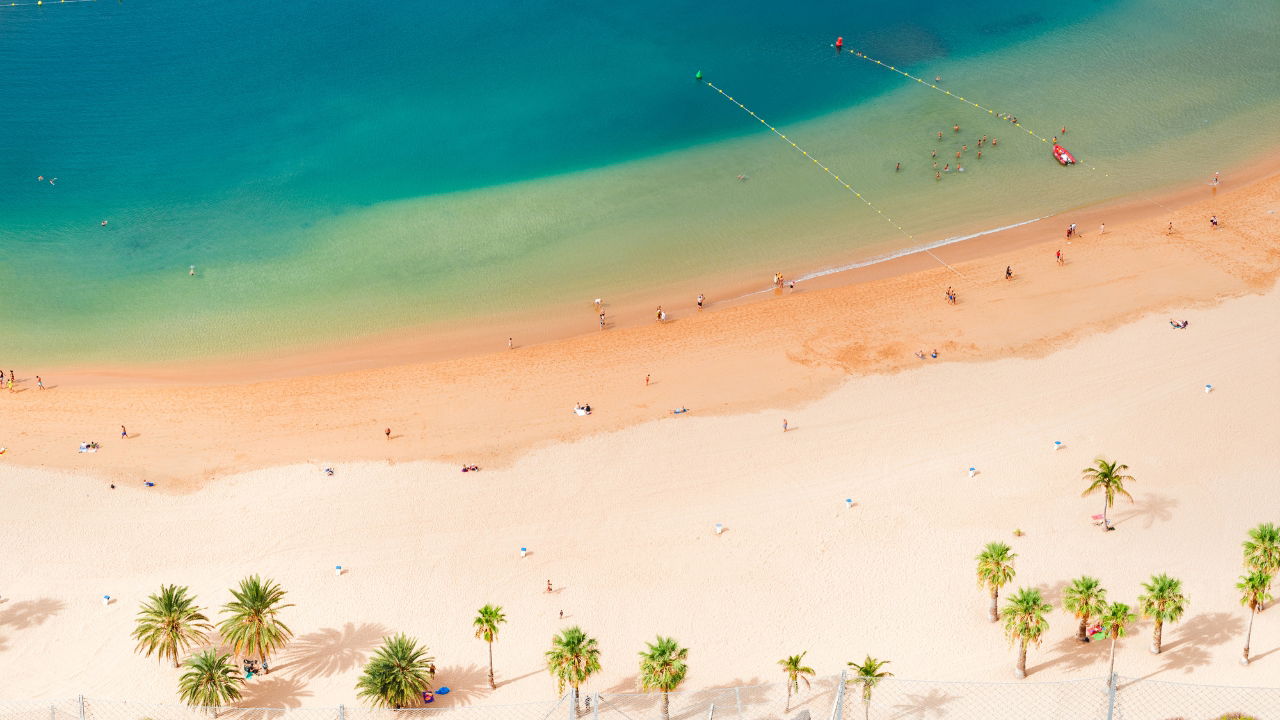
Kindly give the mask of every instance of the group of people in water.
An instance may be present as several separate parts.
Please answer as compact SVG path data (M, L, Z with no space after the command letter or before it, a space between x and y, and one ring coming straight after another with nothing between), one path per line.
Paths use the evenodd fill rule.
M937 150L931 151L932 167L935 171L935 180L940 180L943 174L952 172L951 164L948 160L941 169L938 169ZM984 145L991 147L998 145L998 138L990 138L985 134L976 141L976 159L981 159ZM954 171L965 172L965 167L960 163L964 153L969 151L968 144L964 143L960 149L955 152L956 167ZM960 124L953 124L953 133L960 133ZM943 139L943 131L937 131L937 138L940 143ZM900 161L895 167L895 171L902 170Z

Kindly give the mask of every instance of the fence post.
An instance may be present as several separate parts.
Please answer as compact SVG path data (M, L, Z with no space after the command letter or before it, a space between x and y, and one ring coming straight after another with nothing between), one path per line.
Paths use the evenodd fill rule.
M345 705L341 704L338 707L338 720L345 720Z
M85 708L84 697L82 694L78 696L78 704L79 720L85 720Z
M711 703L709 707L708 714L706 720L714 720L715 703Z
M831 716L831 720L842 720L845 689L847 681L847 670L842 669Z
M1117 677L1115 673L1112 673L1109 678L1108 693L1108 701L1107 720L1113 720L1117 693Z
M598 720L599 716L600 702L600 696L598 691L593 694L592 713L593 720Z
M740 693L740 688L736 686L734 688L735 697L735 701L738 719L741 720L742 716L742 707Z
M577 720L577 697L576 688L570 686L568 694L569 703L568 704L568 720Z

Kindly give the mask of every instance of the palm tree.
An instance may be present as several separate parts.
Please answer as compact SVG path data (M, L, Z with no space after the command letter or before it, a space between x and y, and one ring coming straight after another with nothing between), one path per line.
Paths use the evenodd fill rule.
M216 718L218 706L226 705L239 699L241 695L239 686L243 681L234 665L230 661L230 654L219 654L211 648L186 659L184 664L188 669L179 678L179 694L182 701L191 706L203 706L208 708Z
M584 633L579 627L575 626L566 629L552 638L552 648L545 653L549 672L557 679L558 692L564 692L566 684L573 689L576 710L580 686L593 674L601 670L597 641Z
M1241 582L1236 585L1237 589L1241 591L1241 604L1248 607L1251 612L1241 664L1249 665L1249 658L1252 626L1254 618L1259 608L1266 602L1272 599L1268 590L1273 576L1260 570L1256 570L1249 574L1241 577Z
M867 655L863 663L858 665L851 661L846 664L854 670L855 683L861 683L865 717L869 719L869 710L873 688L885 677L889 677L894 674L880 669L891 661L879 660Z
M502 607L487 604L478 611L478 616L472 621L475 628L475 637L483 640L488 644L489 656L489 683L492 689L497 689L494 678L492 644L499 634L499 625L507 622Z
M1016 641L1020 644L1015 675L1020 679L1026 677L1026 660L1027 648L1029 644L1039 645L1048 629L1048 622L1045 615L1053 609L1043 598L1039 591L1031 588L1021 588L1009 599L1000 614L1004 620L1005 633L1011 645Z
M175 668L179 668L179 655L184 654L188 649L205 641L207 632L213 627L197 605L193 596L188 596L188 587L172 585L162 585L159 594L153 594L141 605L131 637L138 641L136 651L143 652L146 656L157 655L159 659L170 658Z
M254 656L261 660L268 658L274 651L283 647L292 636L292 631L277 618L278 612L294 605L281 604L286 592L272 580L263 580L257 574L242 580L238 590L230 590L235 600L223 606L222 612L230 615L220 623L218 628L222 637L239 657Z
M1128 626L1135 620L1136 616L1126 603L1114 602L1108 606L1103 614L1098 618L1102 628L1102 636L1111 638L1109 682L1114 679L1114 663L1117 639L1127 635Z
M1280 571L1280 528L1271 523L1263 523L1248 531L1249 539L1243 543L1244 555L1244 561L1246 568L1252 571L1261 571L1274 577L1276 573ZM1261 604L1258 609L1260 613L1264 608Z
M991 599L989 617L991 622L996 622L998 618L998 595L1001 587L1011 582L1015 575L1013 561L1017 556L1004 542L991 542L976 556L978 587L990 589Z
M1181 619L1189 600L1182 592L1181 581L1163 574L1153 575L1149 583L1144 583L1143 587L1146 592L1138 598L1140 612L1144 616L1154 620L1153 640L1150 649L1153 654L1160 654L1162 646L1162 629L1165 622L1176 622Z
M359 697L367 698L373 706L399 709L415 703L425 693L431 690L431 681L435 675L434 658L428 655L429 649L425 646L419 646L417 640L402 633L383 639L383 644L368 661L356 685Z
M1063 601L1065 608L1080 620L1076 637L1079 642L1088 642L1087 631L1089 621L1092 617L1102 614L1106 607L1106 591L1101 585L1098 579L1088 576L1082 576L1072 581L1071 585L1064 590Z
M786 706L784 712L789 712L789 703L793 692L798 693L800 680L805 683L806 688L811 687L807 676L815 675L815 671L810 667L803 665L803 659L807 652L807 650L797 655L790 656L778 661L779 665L783 667L786 676L787 690Z
M1132 502L1134 498L1124 489L1124 481L1135 481L1133 477L1123 473L1128 470L1128 466L1117 462L1108 461L1100 456L1094 460L1095 465L1082 470L1082 477L1090 483L1087 489L1081 494L1083 498L1101 490L1105 498L1103 518L1103 524L1104 530L1110 530L1111 526L1106 512L1114 505L1115 495L1120 494L1127 498Z
M688 669L687 665L688 649L680 646L674 638L658 636L655 643L646 643L648 650L640 652L640 684L642 690L658 690L662 692L662 720L670 720L669 705L669 693L675 690L684 680Z

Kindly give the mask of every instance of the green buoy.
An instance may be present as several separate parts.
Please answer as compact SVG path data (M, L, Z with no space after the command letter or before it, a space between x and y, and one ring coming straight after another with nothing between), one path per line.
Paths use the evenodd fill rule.
M700 81L703 79L703 75L701 71L699 70L698 70L695 75L695 80Z

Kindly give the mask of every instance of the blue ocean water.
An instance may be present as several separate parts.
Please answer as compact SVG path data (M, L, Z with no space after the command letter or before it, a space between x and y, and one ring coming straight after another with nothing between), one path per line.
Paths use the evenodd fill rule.
M539 181L752 135L760 129L706 96L693 71L712 72L780 124L794 124L871 101L903 85L890 73L859 72L831 61L833 39L908 66L980 58L1122 7L1123 0L939 3L818 2L795 8L761 0L696 3L515 2L249 2L242 0L102 0L96 3L0 8L0 301L18 321L9 331L14 353L29 361L117 360L191 356L315 339L326 332L323 322L296 322L296 335L279 337L284 318L333 314L334 296L350 300L342 323L326 331L342 335L457 314L456 295L424 292L424 274L460 271L478 245L459 226L454 194ZM515 289L503 297L518 306L530 259L553 244L556 224L525 232L520 218L502 217L503 228L484 282ZM277 266L292 261L299 277L246 274L181 300L168 293L189 262L203 268ZM383 217L369 226L335 224L360 212L423 199L441 199L405 223ZM569 198L555 213L565 228L582 225ZM417 257L423 274L405 273L395 257ZM171 338L162 353L147 341L160 333ZM474 228L493 215L477 211L464 220ZM582 253L601 253L598 237Z

